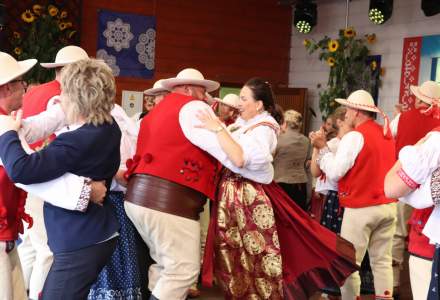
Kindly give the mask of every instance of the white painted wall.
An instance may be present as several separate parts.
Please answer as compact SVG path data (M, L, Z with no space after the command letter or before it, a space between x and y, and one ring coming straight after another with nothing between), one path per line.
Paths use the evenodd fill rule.
M369 22L368 15L369 0L352 0L350 4L349 25L354 27L358 35L363 35L367 33L376 33L377 39L376 43L370 47L372 54L382 55L382 65L385 69L385 74L382 81L382 86L379 92L379 107L391 117L394 108L394 104L398 102L400 84L403 42L404 37L440 34L440 14L430 17L426 17L421 9L421 0L394 0L394 7L392 17L384 24L379 26ZM324 87L327 82L329 68L325 62L319 61L317 52L310 56L306 51L302 43L305 38L319 40L326 35L337 38L338 30L345 27L345 0L318 1L318 20L317 24L310 34L300 34L292 27L290 62L289 87L303 87L308 88L308 97L309 105L319 114L317 83L321 83ZM321 123L321 114L316 118L311 119L311 129L318 129Z

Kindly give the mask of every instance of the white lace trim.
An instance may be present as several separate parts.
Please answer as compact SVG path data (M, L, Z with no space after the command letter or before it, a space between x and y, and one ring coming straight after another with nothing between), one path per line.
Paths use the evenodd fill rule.
M139 288L129 288L121 290L115 290L103 288L100 288L96 289L91 289L88 296L88 300L142 300L142 296L141 289Z
M128 49L130 46L130 41L135 37L131 32L131 28L129 23L124 23L119 17L114 21L107 21L107 27L103 34L106 39L106 43L108 47L113 47L119 53L123 48Z
M120 72L120 69L118 65L117 66L117 61L115 56L108 54L106 50L102 49L101 49L97 51L97 58L103 60L111 69L114 76L119 76Z
M140 63L145 65L146 69L153 70L155 65L154 61L155 55L155 42L156 30L150 27L146 32L139 35L138 42L136 45L136 51L139 55L138 56L138 60Z

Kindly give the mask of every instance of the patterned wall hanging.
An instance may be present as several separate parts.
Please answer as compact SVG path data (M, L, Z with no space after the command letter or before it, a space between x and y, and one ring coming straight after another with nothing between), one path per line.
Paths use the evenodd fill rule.
M153 78L155 66L155 48L156 26L156 18L153 16L146 16L134 14L129 14L113 12L105 10L99 10L97 58L103 59L112 68L114 76L129 77Z
M424 82L430 80L440 83L440 35L430 35L428 36L423 36L404 38L403 46L402 64L400 86L400 94L399 101L402 105L404 110L414 107L415 97L410 90L410 85L420 85Z

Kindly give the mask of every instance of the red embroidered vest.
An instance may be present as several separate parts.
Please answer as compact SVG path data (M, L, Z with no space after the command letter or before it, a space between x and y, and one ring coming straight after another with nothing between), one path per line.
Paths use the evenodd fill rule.
M416 109L412 109L402 113L399 118L397 133L396 138L396 156L399 152L404 146L415 144L429 132L434 128L440 126L440 119L436 119L431 116L424 115L420 110Z
M191 143L184 135L179 123L179 112L183 106L195 98L175 93L168 94L142 121L138 138L136 154L132 161L127 162L128 174L147 174L159 177L188 187L198 191L204 194L211 199L215 199L215 191L217 187L218 176L218 167L217 160L204 151Z
M36 115L44 111L46 111L49 100L53 97L61 94L60 84L57 80L53 80L53 81L37 86L33 88L23 96L23 103L22 107L23 113L23 118L25 118ZM42 146L44 141L40 141L29 146L34 150ZM53 134L49 139L50 142L56 137Z
M384 179L386 174L391 168L396 160L394 139L384 137L383 132L383 127L372 120L368 120L354 129L363 135L364 143L363 147L357 157L354 165L338 183L340 204L344 207L355 208L359 208L395 202L395 199L386 198L384 191Z
M26 193L22 190L16 187L12 181L9 178L6 172L2 166L0 166L0 241L12 241L18 239L18 233L23 233L23 226L22 219L25 219L32 227L32 219L24 212L24 208L26 197ZM0 107L0 115L6 115L6 113Z

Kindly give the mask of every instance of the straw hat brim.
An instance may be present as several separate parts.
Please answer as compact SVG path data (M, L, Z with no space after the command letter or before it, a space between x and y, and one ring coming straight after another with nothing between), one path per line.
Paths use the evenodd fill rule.
M410 89L413 95L415 95L417 98L426 103L429 105L433 104L432 103L432 99L431 98L424 95L420 92L420 86L410 85Z
M239 109L239 107L230 103L228 103L219 98L214 98L214 101L218 102L233 108L235 109Z
M347 101L347 99L337 98L334 100L342 105L355 109L369 111L378 113L381 111L375 106L363 105Z
M144 94L150 96L155 96L160 93L167 92L168 92L168 90L164 88L150 88L152 89L148 89L144 91Z
M59 67L63 67L70 64L78 61L78 59L73 60L67 61L55 63L40 63L40 65L44 68L50 69Z
M170 79L165 79L162 83L162 85L165 89L170 90L176 86L181 85L194 85L201 86L205 87L207 92L211 92L216 90L220 87L220 83L210 80L185 79L183 78L168 78Z
M31 68L35 66L35 65L38 61L35 59L26 59L28 60L20 61L18 62L19 68L20 66L19 70L18 70L9 76L8 76L4 78L0 78L0 85L3 85L19 77L28 72Z

